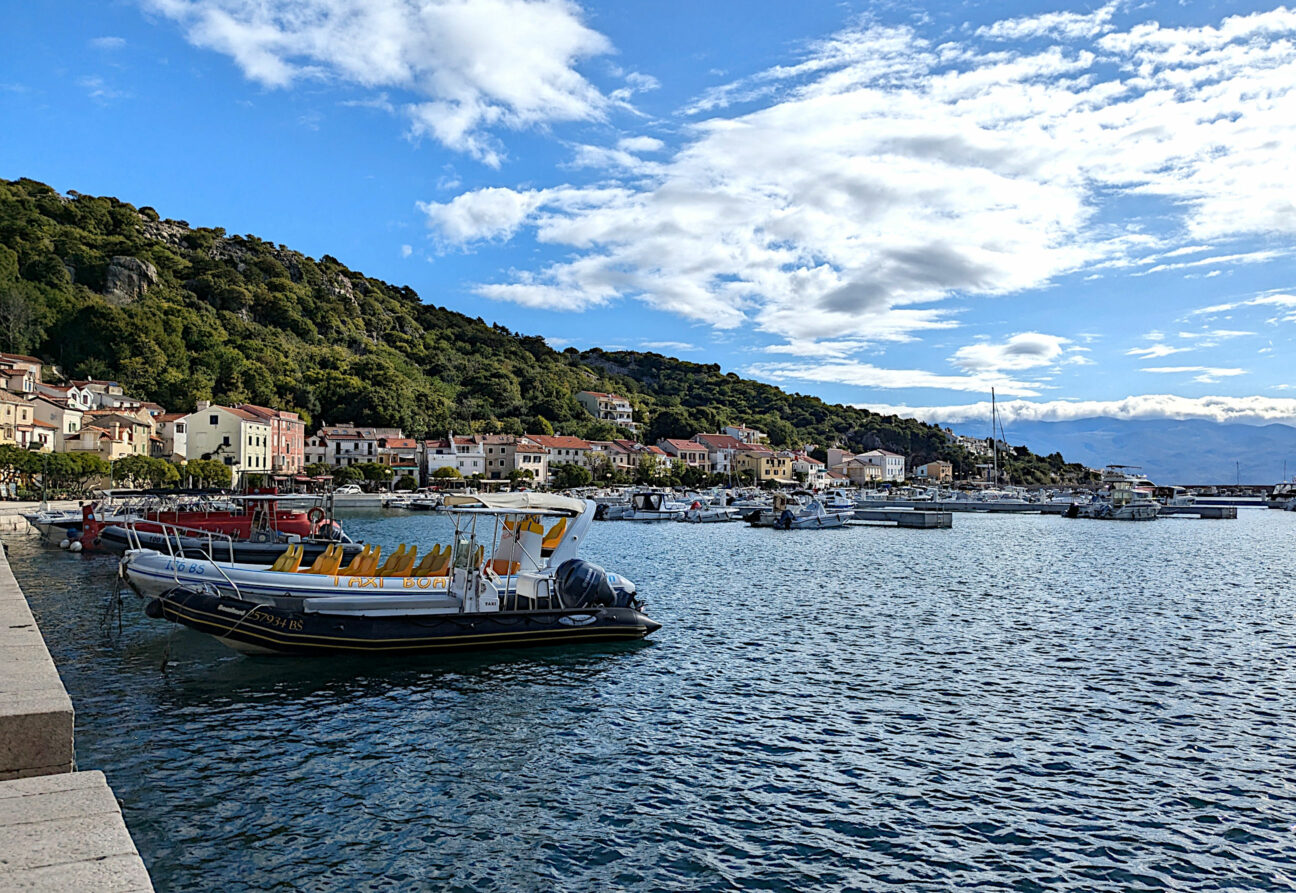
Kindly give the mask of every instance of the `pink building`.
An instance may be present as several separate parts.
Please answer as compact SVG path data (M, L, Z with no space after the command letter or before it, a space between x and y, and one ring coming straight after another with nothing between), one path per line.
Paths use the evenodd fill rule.
M281 474L301 474L305 465L305 426L298 414L245 403L237 406L237 408L254 416L270 425L270 456L272 473Z

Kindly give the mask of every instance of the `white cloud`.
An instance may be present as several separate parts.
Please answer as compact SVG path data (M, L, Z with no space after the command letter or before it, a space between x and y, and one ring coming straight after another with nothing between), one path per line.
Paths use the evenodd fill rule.
M1009 421L1065 421L1102 417L1125 419L1202 419L1223 423L1264 424L1276 423L1296 424L1296 399L1259 396L1226 397L1212 396L1193 398L1164 394L1150 394L1109 401L1000 401L996 407ZM917 418L935 423L950 424L989 419L991 412L989 400L972 404L922 407L867 404L860 405L879 412Z
M1127 355L1139 357L1143 359L1156 359L1182 352L1185 352L1191 349L1186 347L1172 347L1163 343L1156 343L1147 347L1139 348L1135 348L1125 351Z
M406 258L410 257L413 252L413 247L408 244L403 244L400 248L400 253L402 258Z
M1053 365L1062 360L1066 345L1070 343L1069 339L1033 332L1026 332L1011 336L1003 343L982 342L965 346L957 350L951 360L953 364L966 371L975 372L986 372L1008 370L1016 371Z
M1220 252L1214 246L1253 236L1278 235L1287 247L1296 228L1286 147L1296 142L1296 14L1283 9L1227 19L1217 27L1166 28L1150 23L1115 31L1108 6L1091 16L1019 19L960 42L933 45L915 28L860 25L814 45L798 61L762 72L700 99L691 111L726 109L738 99L755 105L690 125L679 148L660 162L645 162L624 146L580 148L577 158L627 176L616 188L567 186L516 191L507 227L485 214L480 230L465 224L467 205L500 201L492 190L466 194L445 205L423 205L439 237L464 244L530 230L562 257L478 287L486 297L577 309L626 298L725 329L747 324L795 344L899 341L955 325L969 298L1019 293L1091 267L1145 267L1211 247L1212 256L1183 266L1272 260L1289 248ZM1161 199L1169 225L1159 237L1140 232L1137 223L1111 224L1108 204L1132 197ZM1008 48L985 40L1012 33L1051 36L1048 48Z
M647 341L641 342L641 347L651 350L664 351L678 351L685 352L699 350L695 345L686 342L665 340L667 341Z
M77 83L84 89L89 97L99 103L105 105L115 100L127 98L131 95L129 92L118 89L107 82L101 75L90 75L78 79Z
M632 153L658 152L665 148L665 143L659 139L647 136L637 136L620 139L617 144L617 148L623 151Z
M1027 17L1003 20L977 29L976 36L991 40L1006 41L1019 41L1042 37L1051 37L1063 39L1090 38L1112 30L1111 21L1120 4L1110 3L1091 14L1064 12L1045 13Z
M1254 298L1245 300L1218 304L1193 310L1191 315L1216 315L1248 307L1277 308L1281 315L1268 320L1271 324L1281 322L1296 322L1296 295L1282 292L1268 292Z
M1201 383L1214 383L1223 377L1232 377L1247 374L1247 370L1234 367L1229 368L1221 367L1195 366L1162 366L1160 367L1144 367L1140 370L1147 373L1164 374L1192 374L1194 381Z
M93 48L104 50L117 50L126 47L126 39L116 36L101 36L90 40L89 43Z
M229 55L249 78L269 88L285 88L302 79L331 79L367 88L400 91L414 136L428 136L495 167L502 161L502 149L490 131L497 128L523 129L552 122L600 119L610 101L576 70L579 61L611 52L609 40L583 23L578 6L565 0L275 0L144 0L146 5L182 25L191 44Z
M759 379L776 382L793 381L827 382L884 389L931 388L960 391L987 392L993 387L1001 393L1011 396L1039 396L1038 385L989 375L944 375L916 369L888 369L861 362L843 360L811 364L792 364L758 363L745 368L745 373Z

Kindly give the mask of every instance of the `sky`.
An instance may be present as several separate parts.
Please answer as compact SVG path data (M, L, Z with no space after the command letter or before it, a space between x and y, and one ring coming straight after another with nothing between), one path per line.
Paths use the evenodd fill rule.
M837 401L953 423L985 417L991 387L1017 418L1056 420L1105 415L1296 423L1296 185L1296 8L1235 2L988 3L736 2L581 3L553 0L130 0L90 4L53 1L0 7L0 175L154 207L164 216L263 238L416 290L424 299L565 347L652 350Z

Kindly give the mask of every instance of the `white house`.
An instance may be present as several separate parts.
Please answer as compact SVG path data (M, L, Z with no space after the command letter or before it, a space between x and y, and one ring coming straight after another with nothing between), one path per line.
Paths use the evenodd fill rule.
M423 465L426 478L430 479L433 473L438 469L448 467L455 468L465 479L477 474L484 475L486 470L486 455L481 438L476 436L454 436L452 433L450 437L437 440L428 440L423 443Z
M197 411L171 423L184 422L187 460L208 459L222 462L231 468L236 483L243 474L268 474L271 470L271 426L267 421L249 412L235 408L212 405L206 401L199 401Z
M764 432L741 425L727 426L723 429L725 434L734 438L744 444L752 445L761 443L765 440L767 436Z
M576 396L579 403L596 418L633 431L637 428L633 418L633 411L630 402L619 395L597 392L581 391Z
M574 464L588 469L592 467L592 444L580 438L566 435L527 435L527 440L546 449L548 457L547 469L557 463Z
M60 452L67 451L66 443L69 438L76 438L83 423L84 410L75 408L58 399L41 394L31 401L35 420L52 426L54 449Z
M900 481L905 479L905 460L904 456L884 450L878 449L862 453L854 457L855 462L876 466L882 470L881 481Z
M803 475L806 486L813 488L820 488L829 485L828 469L823 462L803 453L798 453L793 456L792 468L794 473Z
M162 439L162 449L165 458L173 460L177 458L182 459L188 456L187 447L188 443L186 413L165 413L155 417L156 435Z

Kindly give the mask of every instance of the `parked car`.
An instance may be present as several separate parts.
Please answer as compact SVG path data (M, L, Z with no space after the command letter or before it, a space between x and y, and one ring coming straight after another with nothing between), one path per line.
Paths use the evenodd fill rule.
M334 492L335 495L347 495L358 494L362 492L362 490L357 484L348 484L337 488Z

